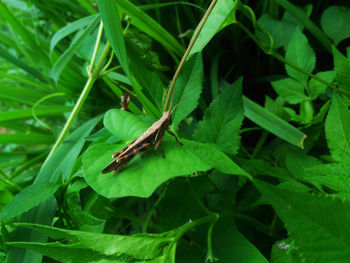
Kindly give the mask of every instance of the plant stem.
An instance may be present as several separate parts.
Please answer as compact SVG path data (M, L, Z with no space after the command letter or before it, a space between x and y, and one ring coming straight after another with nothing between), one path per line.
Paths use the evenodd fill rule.
M174 94L173 89L175 85L176 81L183 66L191 50L201 31L210 14L214 7L217 1L218 0L212 0L212 1L206 12L203 17L198 26L197 30L194 34L182 58L179 64L171 82L169 88L166 100L164 106L163 110L166 112L169 104L170 98L171 96L172 98L169 109L168 109L170 112L171 105L173 98Z
M72 125L73 121L75 120L87 97L94 83L99 76L99 72L101 69L105 59L108 54L110 47L109 43L106 44L101 56L95 66L95 63L103 31L103 26L101 21L98 35L96 41L91 63L88 68L89 72L89 77L80 96L73 109L67 121L66 122L64 127L46 159L45 162L49 159L63 141Z
M143 232L146 232L151 218L154 212L154 211L159 204L161 202L165 195L167 191L168 187L166 185L165 187L160 195L156 201L147 215L146 219L143 225Z
M338 88L334 85L311 73L299 67L290 61L287 60L275 50L273 49L269 50L271 49L266 50L266 49L256 37L256 36L249 31L245 26L238 21L236 21L236 23L253 41L260 47L263 52L274 57L274 58L300 72L324 84L334 90L343 94L348 97L350 97L350 93L344 90Z

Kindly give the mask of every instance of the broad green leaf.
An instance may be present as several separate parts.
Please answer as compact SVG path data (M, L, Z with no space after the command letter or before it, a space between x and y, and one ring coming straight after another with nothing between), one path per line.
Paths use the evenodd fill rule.
M215 5L209 16L200 33L190 52L188 59L194 54L201 51L215 35L217 33L225 27L233 23L234 23L235 16L234 12L235 12L235 1L218 0Z
M284 189L280 189L274 186L258 181L254 182L258 189L262 192L264 197L272 205L287 229L290 237L295 241L295 245L299 253L303 255L308 263L314 263L324 262L335 263L347 262L350 258L350 241L348 238L350 234L350 225L347 223L350 219L350 202L323 195L317 196L299 192L294 192Z
M38 205L52 196L58 189L59 185L53 183L45 182L43 183L35 183L29 186L15 196L12 200L2 211L0 215L0 221L5 221L18 216Z
M306 135L291 125L265 109L259 105L247 98L247 97L243 96L244 114L246 117L258 125L265 129L284 140L288 142L301 148L303 148L303 143Z
M254 176L257 175L261 175L274 177L286 180L292 179L293 177L283 168L271 165L270 163L264 160L258 159L247 159L239 158L239 162L242 164L242 168Z
M130 78L129 63L127 57L126 49L125 44L123 32L121 25L121 21L116 1L110 0L99 0L97 1L101 17L103 23L107 38L119 62L127 76Z
M51 73L52 78L57 82L64 68L65 68L76 52L83 43L83 42L87 37L95 28L100 20L99 16L96 16L89 24L85 29L78 32L73 41L69 47L56 61L52 68Z
M215 225L213 231L213 256L218 259L223 263L241 262L248 263L268 263L268 261L253 244L244 237L238 230L233 219L223 218L218 221Z
M293 36L288 45L285 56L287 60L291 62L298 67L308 72L312 73L315 67L316 61L316 57L314 52L312 48L309 44L305 36L299 28L297 28L294 33ZM305 82L307 80L308 76L301 72L293 68L286 64L285 67L287 72L289 76L301 81L301 82Z
M303 171L307 175L302 179L310 183L320 187L321 185L326 186L342 194L346 194L350 196L350 167L347 163L342 164L334 163L329 164L324 164L311 167Z
M102 256L108 256L116 260L122 256L129 256L138 259L150 259L159 255L162 251L163 246L167 244L172 239L168 238L163 238L162 235L150 234L144 234L131 236L125 235L116 235L70 230L35 224L20 223L16 225L43 233L54 239L65 239L65 243L56 242L45 244L41 244L42 248L39 243L23 242L13 242L9 243L16 246L37 248L40 252L46 252L52 257L54 256L54 252L59 252L59 255L68 259L73 256L77 259L80 254L81 258L85 253L89 256L96 256L96 252ZM52 251L45 249L45 247L50 248L50 247L57 248ZM82 263L87 261L78 261ZM40 251L41 247L44 251ZM69 261L73 263L77 261ZM90 255L89 251L93 252Z
M6 112L0 112L0 122L5 121L22 119L26 119L33 118L33 110L31 109L19 109L21 110L17 110ZM53 116L60 115L65 112L69 112L72 111L72 107L64 106L53 106L49 107L42 107L38 108L35 110L35 114L37 117L42 116Z
M285 240L281 240L275 243L272 248L271 252L270 263L299 263L305 261L298 253L298 250L296 250L294 243L291 239L287 239Z
M295 31L298 26L301 27L301 24L292 16L287 12L285 12L282 19L278 20L274 18L268 13L263 14L257 21L259 26L268 31L272 35L274 42L274 48L278 48L282 46L286 48ZM268 38L263 34L261 34L262 40L268 45L270 45ZM260 38L260 34L258 35Z
M147 130L150 125L141 120L128 112L116 109L112 109L105 114L103 122L108 131L117 137L124 141L132 140L136 138L142 134L146 130Z
M321 22L321 26L326 35L332 39L336 46L343 40L350 37L350 28L347 26L350 22L350 8L345 6L330 6L322 13Z
M184 49L174 37L169 33L159 24L144 12L129 1L125 0L119 0L118 3L120 10L125 13L130 17L130 23L153 38L161 43L165 47L170 51L180 56L184 53Z
M35 133L31 132L33 133L6 133L0 134L0 144L43 144L52 143L55 139L50 135L39 133Z
M50 51L51 53L59 41L66 37L72 33L84 27L89 25L98 15L99 17L98 13L93 15L87 16L77 20L63 27L55 33L50 42Z
M48 243L48 244L36 242L9 242L8 244L13 247L22 248L27 250L31 250L63 263L84 263L88 262L105 263L125 263L129 261L119 260L118 261L118 257L108 256L101 255L100 253L87 249L76 247L71 245L67 245L59 243Z
M334 60L334 69L336 77L335 78L339 87L340 88L345 90L349 92L350 90L350 60L347 58L334 47L332 47Z
M321 43L328 52L331 52L331 47L332 43L331 42L327 37L314 22L309 19L305 13L300 7L296 6L288 1L289 0L274 0L277 4L281 6L288 12L295 17L298 21L300 23Z
M289 103L292 104L297 104L302 102L308 100L308 98L305 94L304 89L304 85L299 81L295 80L291 78L288 78L284 79L271 82L271 84L278 95L280 96Z
M175 85L174 89L174 99L172 107L175 107L176 102L180 102L173 114L173 127L177 127L180 123L183 120L197 107L198 101L202 90L203 74L203 68L202 55L198 54L187 60L183 68Z
M326 137L329 148L333 158L337 161L342 162L350 162L350 113L347 107L340 96L339 94L334 94L330 108L326 119L325 128Z
M194 173L196 171L206 171L214 167L226 174L238 174L250 177L245 171L240 168L224 154L211 144L204 144L188 140L180 139L184 145L180 146L172 136L166 134L160 147L164 151L166 158L163 158L159 152L151 151L144 154L144 158L136 157L116 176L112 174L100 174L103 168L112 161L110 156L114 153L122 149L125 145L97 144L89 147L83 158L83 168L84 176L89 185L97 192L102 195L108 197L136 196L145 197L150 196L157 187L164 182L169 179L176 176L182 176ZM104 124L109 131L118 138L126 141L130 141L140 136L149 126L135 116L127 112L120 110L110 110L105 117Z
M313 78L311 78L309 82L308 92L312 100L314 100L322 93L326 90L327 86L324 84ZM334 79L335 76L334 71L323 71L325 72L320 72L316 74L316 76L330 83L332 83Z
M188 178L177 178L176 180L172 180L167 186L167 190L158 207L157 212L157 223L161 228L163 230L167 230L172 229L186 223L190 220L194 220L201 217L206 215L208 211L204 211L199 199L199 196L202 196L208 194L208 190L201 191L201 186L206 182L204 177L199 177L188 180ZM173 209L176 205L177 209ZM178 195L180 191L182 194Z
M295 178L302 180L303 178L306 174L306 169L316 166L321 164L321 161L316 158L312 156L306 155L304 152L300 151L288 151L285 162L286 168Z
M49 182L56 183L60 175L66 178L70 175L77 157L85 143L85 138L95 126L100 119L99 116L87 122L82 125L70 135L67 138L44 164L41 168L35 180L35 183L42 183ZM51 198L35 207L21 217L20 222L31 222L41 224L51 225L54 216L56 212L57 205L54 198ZM39 254L31 250L26 250L15 248L10 248L6 258L6 263L23 262L40 263L42 260L42 254ZM22 229L15 230L12 240L16 240L38 242L44 242L47 240L47 236L42 234Z
M236 154L239 147L240 141L239 131L244 117L243 113L242 90L242 78L241 78L231 85L226 85L225 89L214 100L206 111L202 121L198 125L193 135L195 139L201 142L217 144L218 146L223 152L231 154Z
M135 157L123 170L116 175L111 174L101 174L101 172L106 165L112 161L111 155L116 152L122 149L125 145L97 144L90 147L85 154L83 160L83 169L84 177L88 184L98 193L106 197L113 198L128 196L149 197L159 185L171 178L178 176L184 176L199 171L206 171L215 167L224 173L231 174L240 174L250 177L245 171L240 168L224 154L209 144L203 144L192 141L181 139L183 146L179 146L173 139L166 136L163 140L161 147L165 154L164 159L159 152L152 151L145 153L143 159L139 156Z

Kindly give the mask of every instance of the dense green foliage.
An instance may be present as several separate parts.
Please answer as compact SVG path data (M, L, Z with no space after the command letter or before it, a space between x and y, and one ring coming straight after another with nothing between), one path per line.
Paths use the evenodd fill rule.
M205 1L137 1L119 0L37 1L0 0L0 223L0 261L8 263L75 262L171 262L312 263L350 263L350 125L350 7L348 2L316 1L267 0L261 1L218 0L198 36L177 79L173 93L172 107L179 103L173 114L172 131L176 133L183 146L166 132L160 147L165 154L152 150L137 156L118 174L101 174L102 169L113 160L110 156L138 137L155 121L161 117L171 79L209 4ZM120 110L119 102L126 91L132 97L127 111Z

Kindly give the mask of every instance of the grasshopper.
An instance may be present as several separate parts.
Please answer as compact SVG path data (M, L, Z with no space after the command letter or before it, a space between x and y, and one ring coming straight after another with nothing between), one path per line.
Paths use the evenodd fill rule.
M120 151L113 154L112 157L115 159L103 169L101 173L108 173L114 171L113 173L117 173L129 162L138 154L143 153L150 149L154 145L155 145L154 149L161 152L164 159L165 157L164 152L159 149L161 143L166 130L170 134L175 137L176 141L181 145L181 143L173 132L169 130L169 127L172 123L172 113L177 106L177 104L172 111L165 111L160 119L154 123L138 138L129 144L124 148Z
M121 97L121 110L126 110L124 111L128 110L128 105L130 101L130 95L128 93L124 93Z
M164 112L161 118L157 121L149 128L137 139L132 142L120 151L111 156L115 159L101 171L103 173L107 173L113 171L116 173L118 172L129 162L138 154L142 153L150 149L154 145L155 150L160 151L159 147L162 141L165 131L174 136L179 144L182 145L178 140L175 134L169 130L169 127L172 123L172 113L181 101L171 110L171 106L173 101L174 95L173 89L175 85L176 80L178 77L179 73L185 62L192 48L211 12L216 4L217 0L212 0L212 1L199 24L197 29L194 34L179 64L171 82L169 88L166 100L164 107ZM167 108L170 97L171 95L171 102L169 108ZM163 158L165 158L163 151L162 153Z

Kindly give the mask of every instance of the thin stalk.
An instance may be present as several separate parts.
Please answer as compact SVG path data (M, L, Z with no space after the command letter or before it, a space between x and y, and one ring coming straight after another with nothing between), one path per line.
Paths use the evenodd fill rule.
M87 97L94 83L99 76L99 73L101 69L105 59L107 56L110 49L109 43L106 44L101 56L95 66L95 63L97 56L98 51L102 36L103 29L102 22L101 22L98 34L96 41L91 63L88 68L89 72L89 77L80 96L71 113L67 121L66 122L64 127L46 159L45 162L49 159L63 141L70 129L74 120L75 120Z
M236 23L253 41L261 48L263 52L274 57L276 59L283 63L288 65L294 69L324 84L334 90L348 97L350 97L350 93L344 90L338 88L334 85L311 73L299 67L293 63L287 60L275 50L267 50L255 36L255 35L250 32L245 26L238 21L236 21Z
M212 1L206 12L203 17L198 26L198 30L195 32L187 48L179 64L171 82L169 88L166 100L164 106L163 110L166 111L169 105L170 99L171 96L173 101L173 89L175 85L176 81L183 66L191 50L201 31L210 14L214 7L217 1L218 0L212 0ZM170 105L169 109L170 111L171 103Z
M162 200L164 197L167 191L168 187L166 186L163 190L162 192L156 201L147 215L146 219L143 225L143 231L144 233L147 232L147 229L153 214L156 208Z
M174 238L175 239L171 242L173 243L176 243L185 233L194 228L197 226L209 223L216 222L219 218L219 214L214 213L209 215L208 215L193 221L184 225L180 227L179 231Z

